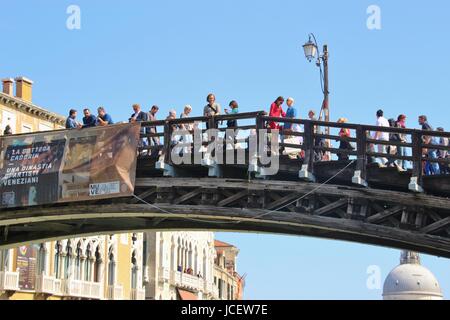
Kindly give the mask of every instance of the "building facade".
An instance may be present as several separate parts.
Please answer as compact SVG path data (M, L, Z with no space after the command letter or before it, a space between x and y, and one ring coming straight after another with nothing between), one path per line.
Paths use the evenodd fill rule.
M89 299L132 300L155 299L169 300L186 299L237 299L242 297L237 278L233 276L235 268L229 270L230 261L236 262L237 249L228 251L232 246L226 247L227 259L223 264L219 263L217 247L212 232L148 232L69 239L31 245L9 250L0 250L0 299L34 300ZM50 112L32 103L33 82L26 78L20 77L15 79L9 78L3 80L3 87L0 96L0 136L8 125L13 134L62 129L65 125L65 117ZM225 251L220 247L220 255Z
M152 232L144 234L144 268L145 272L144 279L147 299L164 300L242 300L243 284L242 278L235 271L236 262L238 251L236 247L219 241L214 240L214 233L210 232Z
M0 299L146 299L143 286L143 264L142 260L143 246L143 233L137 233L72 239L26 246L8 250L0 250ZM14 78L2 79L3 87L0 96L0 135L8 125L13 134L17 134L61 129L65 127L65 117L50 112L34 104L32 98L33 81L23 77Z

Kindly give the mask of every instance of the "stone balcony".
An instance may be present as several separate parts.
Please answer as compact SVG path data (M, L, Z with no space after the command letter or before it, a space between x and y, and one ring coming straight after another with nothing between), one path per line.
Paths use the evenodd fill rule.
M171 278L170 275L170 270L168 268L160 267L159 270L159 281L163 283L169 282Z
M130 300L145 300L145 288L140 288L142 289L132 289L131 292Z
M19 286L19 273L15 272L1 271L0 274L0 292L11 291L17 291L20 289Z
M124 300L123 287L122 285L111 285L107 287L107 294L106 299L109 300Z
M203 279L196 276L184 273L177 271L172 271L171 277L171 281L170 281L172 285L176 286L190 290L197 291L203 291L204 289L204 283Z

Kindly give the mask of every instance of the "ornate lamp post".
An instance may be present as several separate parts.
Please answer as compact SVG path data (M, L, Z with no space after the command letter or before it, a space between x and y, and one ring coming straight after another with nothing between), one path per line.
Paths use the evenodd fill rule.
M309 34L309 38L308 42L303 45L305 56L309 62L316 59L316 64L320 71L320 76L321 86L324 97L320 113L319 120L323 120L323 115L325 115L325 121L330 121L329 106L329 95L328 72L328 59L329 55L328 50L328 46L326 45L323 46L323 54L321 54L315 37L313 33ZM326 134L330 134L330 129L328 126L326 129Z

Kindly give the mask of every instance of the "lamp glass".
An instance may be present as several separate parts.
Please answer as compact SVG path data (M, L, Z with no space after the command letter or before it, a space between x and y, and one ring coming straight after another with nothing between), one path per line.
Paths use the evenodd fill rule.
M304 50L305 56L309 61L313 60L316 56L317 52L317 48L315 44L313 42L309 41L303 46Z

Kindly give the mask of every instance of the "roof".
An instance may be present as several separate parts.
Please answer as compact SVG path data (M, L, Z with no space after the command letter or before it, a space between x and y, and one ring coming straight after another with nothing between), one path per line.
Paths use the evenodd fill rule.
M190 301L194 300L198 300L197 296L193 293L188 291L177 288L177 290L182 301L183 300Z
M234 247L234 245L228 244L228 243L217 240L214 241L214 246L217 247Z
M418 264L402 264L395 268L388 276L384 284L383 297L388 300L414 299L442 299L443 297L441 289L438 282L433 274L426 268Z
M20 110L24 112L33 114L33 115L38 117L47 121L56 122L64 127L65 121L65 117L61 115L51 112L36 105L32 103L16 97L8 95L0 91L0 102L7 104L12 108Z

